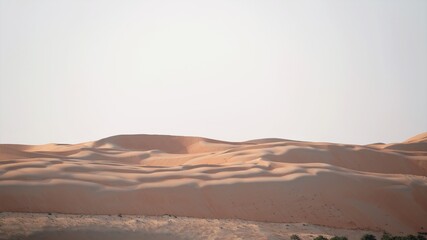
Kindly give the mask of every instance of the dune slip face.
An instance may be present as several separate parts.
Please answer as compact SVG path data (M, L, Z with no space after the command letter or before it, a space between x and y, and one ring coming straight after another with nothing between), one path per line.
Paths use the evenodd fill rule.
M121 135L79 144L61 144L33 145L0 144L0 212L24 212L80 214L90 215L107 214L151 215L168 215L202 218L237 219L266 222L289 223L307 223L337 228L358 229L396 233L427 232L427 132L400 143L388 144L354 145L295 141L280 139L265 139L242 142L227 142L203 138L156 135Z

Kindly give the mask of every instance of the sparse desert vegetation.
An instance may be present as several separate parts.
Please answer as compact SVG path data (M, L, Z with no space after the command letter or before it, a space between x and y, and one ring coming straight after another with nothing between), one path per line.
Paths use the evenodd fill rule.
M330 239L331 240L348 240L347 237L343 236L335 236Z
M426 237L422 234L419 233L417 236L413 235L399 236L395 236L387 232L384 232L381 238L381 240L426 240ZM315 237L314 236L313 240L347 240L349 239L345 236L335 236L328 239L328 238L322 235L319 235ZM364 234L361 238L361 240L376 240L375 236L371 234ZM295 235L291 235L290 240L301 240L301 239L298 235L294 234Z
M361 240L376 240L376 237L374 235L370 234L366 234L362 236Z
M294 234L295 235L291 235L290 240L301 240L301 239L298 235Z
M417 236L413 235L399 236L394 236L391 234L387 232L384 232L381 238L381 240L426 240L426 238L423 234L419 233Z
M320 235L316 237L315 236L314 240L329 240L327 238L322 235Z

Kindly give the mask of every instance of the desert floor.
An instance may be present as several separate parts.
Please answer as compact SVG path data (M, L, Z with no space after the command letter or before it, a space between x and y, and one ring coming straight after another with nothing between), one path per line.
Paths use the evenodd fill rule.
M146 216L120 215L87 215L53 214L17 213L0 213L0 239L119 239L198 239L202 240L211 239L267 239L271 240L288 239L292 234L296 234L303 239L312 239L320 234L326 237L337 236L347 236L350 240L359 239L363 234L370 233L380 237L382 233L359 230L353 230L337 229L301 223L271 223L248 221L232 219L203 219L169 216L150 217Z

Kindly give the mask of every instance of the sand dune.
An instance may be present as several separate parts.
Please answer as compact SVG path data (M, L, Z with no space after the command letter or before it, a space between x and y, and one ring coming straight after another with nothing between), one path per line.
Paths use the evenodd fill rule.
M302 222L340 228L410 233L427 230L427 132L400 143L388 144L352 145L294 141L282 139L263 139L244 142L227 142L203 138L153 135L123 135L110 137L97 141L71 145L63 144L50 144L37 146L6 144L0 145L0 211L23 212L50 212L80 214L112 214L171 215L204 218L232 218L270 222Z

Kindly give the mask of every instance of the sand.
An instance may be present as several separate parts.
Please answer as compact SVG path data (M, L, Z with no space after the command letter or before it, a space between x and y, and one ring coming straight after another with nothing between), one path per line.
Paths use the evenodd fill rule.
M7 213L0 213L0 239L23 239L64 240L68 239L73 240L95 239L106 240L119 240L123 239L130 240L149 240L153 239L170 240L181 240L185 239L198 240L225 240L246 239L269 240L290 239L291 234L296 234L303 240L312 239L318 235L322 235L329 238L333 236L347 236L349 240L359 240L364 234L369 233L380 237L383 233L355 230L337 229L301 223L271 223L247 221L234 219L203 219L169 216L154 217L150 216L126 215L119 216L115 215L71 215L59 214Z
M305 142L280 139L264 139L241 142L227 142L197 137L190 137L155 135L122 135L79 144L52 144L32 146L28 145L0 144L0 212L81 214L85 215L118 214L158 216L169 214L174 216L213 219L237 219L270 223L304 223L342 229L358 229L377 231L386 231L397 234L423 232L427 231L427 132L399 143L387 144L354 145L316 142Z

